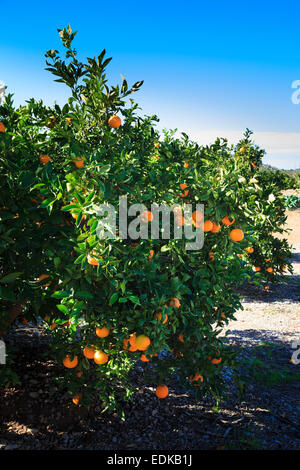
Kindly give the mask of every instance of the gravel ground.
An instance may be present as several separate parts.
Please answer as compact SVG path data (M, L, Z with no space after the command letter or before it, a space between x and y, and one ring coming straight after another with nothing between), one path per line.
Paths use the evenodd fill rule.
M142 384L143 369L139 365L134 372L134 378L139 389L133 403L124 405L127 419L124 423L114 414L101 414L101 410L96 407L88 411L71 403L69 397L58 390L54 377L62 371L55 363L44 358L48 342L47 334L29 325L20 327L8 335L8 341L16 347L16 355L23 359L17 362L17 371L21 384L0 390L0 448L9 450L18 449L47 449L142 450L247 449L300 449L300 366L290 363L292 353L291 342L300 339L299 317L300 309L300 245L295 242L295 236L299 244L300 211L293 211L289 216L288 224L295 230L289 235L295 251L293 262L295 273L291 276L287 276L281 284L271 286L269 293L249 284L242 290L244 310L237 312L237 320L229 324L229 341L239 352L241 370L246 387L243 396L239 400L231 369L225 369L224 374L228 397L216 411L212 400L206 399L196 402L193 394L182 389L175 383L170 388L170 396L165 400L156 399L153 387L147 387Z

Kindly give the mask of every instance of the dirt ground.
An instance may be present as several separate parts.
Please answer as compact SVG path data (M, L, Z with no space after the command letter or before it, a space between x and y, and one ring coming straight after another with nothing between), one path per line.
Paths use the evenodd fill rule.
M126 422L121 421L115 414L102 414L97 406L89 411L74 406L67 395L58 390L54 377L62 372L55 363L45 358L48 341L47 335L29 325L21 327L9 334L7 340L14 349L15 357L23 358L17 364L17 372L20 378L20 384L0 390L0 449L72 449L141 450L246 449L300 449L300 366L290 362L293 351L291 341L300 340L300 238L300 211L288 212L288 226L293 229L288 238L294 246L294 274L285 277L280 284L271 286L269 293L250 285L242 292L244 310L237 312L237 320L229 324L229 341L239 352L239 358L245 390L242 399L238 397L237 388L230 368L223 371L228 397L217 411L211 399L204 398L196 403L194 396L174 382L170 388L170 396L165 400L157 400L153 388L142 385L143 367L138 365L133 375L139 389L133 404L125 404Z

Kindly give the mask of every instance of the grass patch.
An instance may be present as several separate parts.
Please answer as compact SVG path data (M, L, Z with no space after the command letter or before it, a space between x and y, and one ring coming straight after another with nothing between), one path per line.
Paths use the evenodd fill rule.
M267 386L273 386L290 383L295 383L300 381L300 370L297 370L295 366L285 365L276 362L276 355L278 358L278 344L261 342L255 349L251 358L247 359L243 359L239 362L241 374L240 378L244 382L256 382L261 383Z

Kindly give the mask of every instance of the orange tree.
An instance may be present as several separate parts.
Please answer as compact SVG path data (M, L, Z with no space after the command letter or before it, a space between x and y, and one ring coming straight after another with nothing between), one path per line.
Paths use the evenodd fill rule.
M133 390L129 372L138 360L150 372L146 379L157 387L156 394L161 399L168 395L168 384L175 370L182 382L189 384L199 397L208 392L218 399L221 392L223 365L232 365L233 357L220 332L241 305L235 288L253 275L253 266L259 264L262 272L254 275L265 281L269 275L275 279L289 255L286 242L275 241L267 232L269 227L280 231L284 218L283 210L275 209L281 196L271 187L260 187L249 159L260 152L249 140L249 135L234 148L219 139L210 147L200 147L185 135L178 139L170 132L160 136L154 128L156 116L140 117L130 94L140 89L141 81L129 88L125 78L120 86L108 87L105 71L110 59L105 59L105 50L96 58L88 58L87 63L80 62L72 45L75 34L69 28L58 30L67 53L64 61L56 50L47 51L47 69L70 88L71 96L64 106L47 107L40 101L31 100L15 110L10 94L0 109L0 163L1 167L0 194L0 263L1 329L2 335L19 315L25 320L42 320L53 336L52 353L65 372L62 385L68 388L75 404L87 404L100 399L104 409L116 409L122 413L120 403L131 396ZM196 211L190 219L175 209L172 225L180 226L190 224L205 229L205 242L202 250L186 251L186 239L122 239L117 230L114 239L104 239L98 236L99 216L97 211L100 204L108 203L118 208L120 196L127 196L129 205L140 202L148 208L141 216L147 223L152 221L151 202L182 207L187 203L203 203L205 207L205 222ZM268 253L273 272L269 273L263 257ZM274 247L281 254L280 263L274 261Z
M280 191L289 187L289 179L283 178L278 183L278 177L267 179L264 172L259 171L265 151L258 148L250 139L252 132L247 129L243 138L236 146L229 146L226 139L217 139L215 143L206 147L190 142L184 133L182 139L174 139L170 133L165 137L165 150L170 152L170 146L176 148L176 152L182 155L185 161L184 167L185 181L191 180L191 187L193 188L195 177L199 172L205 175L201 184L201 195L187 194L186 199L191 201L197 198L204 202L208 199L217 206L217 210L212 206L211 215L222 227L222 220L223 214L230 214L229 220L223 220L232 230L238 226L244 228L247 234L247 246L243 244L236 248L234 255L240 257L240 264L247 269L248 276L260 284L264 280L275 282L279 279L279 275L287 270L291 271L291 264L287 261L291 256L290 247L286 239L277 236L285 233L284 225L286 218L284 207L284 197ZM208 202L206 204L206 214L210 215ZM229 263L228 253L223 253ZM256 274L253 278L252 271Z

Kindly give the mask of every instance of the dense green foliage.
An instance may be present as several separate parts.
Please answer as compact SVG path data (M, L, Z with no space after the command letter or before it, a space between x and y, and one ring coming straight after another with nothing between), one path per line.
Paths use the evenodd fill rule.
M69 28L59 32L67 53L64 61L54 49L47 53L47 68L71 89L71 97L65 105L49 107L33 99L16 109L10 94L0 109L0 120L6 128L0 135L0 265L1 331L6 330L15 317L21 314L35 323L40 317L53 336L52 353L60 364L67 354L78 357L78 366L66 371L63 385L84 404L100 399L104 408L121 410L119 401L129 397L132 389L128 373L141 356L141 351L128 351L124 342L132 334L148 336L151 343L145 353L152 365L148 380L155 384L168 383L175 370L182 382L193 386L187 378L199 372L203 378L196 390L199 395L208 392L218 397L221 392L223 366L232 364L233 358L221 335L222 328L241 306L236 287L246 280L275 281L282 272L290 254L287 242L276 239L275 232L281 232L285 221L284 200L276 181L267 179L258 170L264 152L254 145L249 130L235 148L219 138L212 146L203 147L190 141L184 133L180 138L170 131L160 136L155 128L156 116L138 117L138 107L130 97L143 83L138 82L130 88L124 78L120 86L108 87L104 71L110 59L105 59L105 51L85 64L80 62L72 45L74 34ZM118 207L120 196L127 196L129 205L142 202L150 211L152 202L179 205L201 203L205 204L205 219L221 225L218 231L205 233L204 248L187 252L185 239L125 240L116 235L116 239L99 239L96 232L99 220L96 207L105 202ZM97 365L82 355L85 345L108 354L108 363ZM240 242L232 241L230 234L233 229L242 230L245 236ZM117 128L109 126L109 117L119 114L123 124ZM108 336L101 338L95 332L97 327L110 329ZM236 222L229 226L221 222L225 215ZM164 312L161 320L153 316L159 312ZM184 192L179 186L183 184L188 186ZM169 351L163 358L158 354Z

